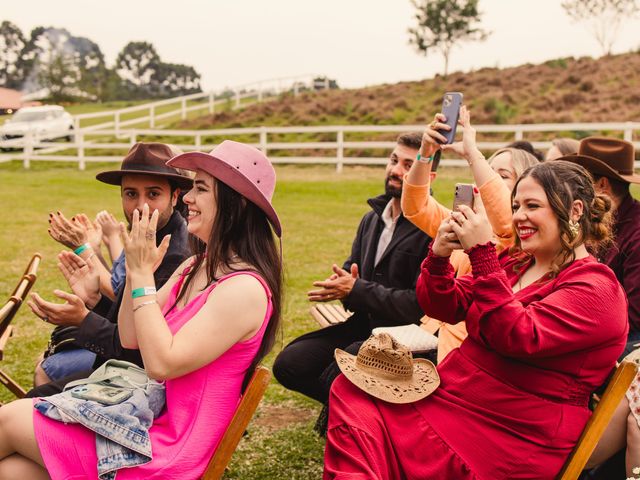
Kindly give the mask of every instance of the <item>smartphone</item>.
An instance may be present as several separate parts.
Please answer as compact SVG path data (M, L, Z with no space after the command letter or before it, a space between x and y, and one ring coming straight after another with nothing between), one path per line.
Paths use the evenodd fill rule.
M458 211L460 205L466 205L473 210L474 203L474 199L473 184L456 183L455 188L453 207L453 211Z
M459 111L463 101L463 94L459 92L446 92L444 95L441 113L446 117L445 123L452 128L448 131L442 130L438 132L447 138L446 144L450 144L454 142L459 116Z
M132 396L133 392L134 391L97 384L87 384L85 385L77 386L70 390L72 396L79 399L90 400L106 405L114 405L122 402Z

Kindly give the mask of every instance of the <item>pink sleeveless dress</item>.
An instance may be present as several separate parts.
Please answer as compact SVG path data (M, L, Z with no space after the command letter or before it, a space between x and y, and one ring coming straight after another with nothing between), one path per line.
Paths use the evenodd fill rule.
M268 296L267 311L260 330L249 340L237 343L214 361L197 370L178 378L166 381L166 409L154 422L150 430L153 458L149 464L118 470L116 480L143 479L178 479L183 480L200 478L232 417L240 398L242 381L259 347L273 310L270 291L262 278L251 272L236 272L222 278L210 286L181 309L175 308L169 313L165 312L174 302L184 278L177 282L171 292L163 310L169 329L174 334L194 316L205 303L210 292L224 280L240 274L251 275L261 282ZM34 427L36 439L49 474L53 480L64 479L97 479L97 462L94 432L76 424L65 424L48 418L34 410Z

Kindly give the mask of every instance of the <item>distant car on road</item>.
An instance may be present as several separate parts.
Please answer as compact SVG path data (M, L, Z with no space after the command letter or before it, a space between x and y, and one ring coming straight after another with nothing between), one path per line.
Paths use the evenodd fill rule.
M65 138L69 141L72 141L73 137L74 124L73 117L60 106L50 106L44 106L26 107L22 108L5 121L4 125L0 126L0 140L7 140L21 138L31 132L34 138L41 140L51 140L59 138Z

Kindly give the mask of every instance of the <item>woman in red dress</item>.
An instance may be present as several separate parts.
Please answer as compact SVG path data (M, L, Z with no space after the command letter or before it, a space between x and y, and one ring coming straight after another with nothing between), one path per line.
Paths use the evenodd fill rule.
M329 426L325 456L325 479L551 479L559 472L590 416L588 401L591 393L607 379L624 347L628 328L626 298L612 271L589 255L586 246L596 248L609 241L610 200L595 193L590 175L581 167L561 160L537 165L527 170L517 182L512 197L516 245L510 255L498 256L491 241L492 232L481 205L474 211L464 206L443 222L427 256L417 287L418 298L426 314L452 324L465 320L470 336L438 366L441 385L431 396L411 404L390 404L367 395L340 375L331 389ZM462 247L469 253L473 274L456 279L448 259L453 249Z

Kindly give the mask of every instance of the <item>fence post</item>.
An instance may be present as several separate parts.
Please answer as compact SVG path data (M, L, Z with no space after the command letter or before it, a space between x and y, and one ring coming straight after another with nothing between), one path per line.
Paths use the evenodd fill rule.
M208 101L209 112L212 116L214 114L215 110L215 96L214 92L210 92L209 94Z
M260 149L265 155L266 157L267 153L267 131L266 127L262 126L261 128L260 126L260 139L259 141L260 145Z
M136 143L137 139L137 134L135 130L132 130L130 133L130 141L131 145L134 145Z
M78 164L79 170L84 171L86 167L85 156L84 139L84 135L82 131L77 132L75 140L77 148L78 160Z
M240 107L240 94L238 90L236 90L235 93L235 107L236 109Z
M195 133L195 144L196 150L201 150L201 134L197 133L196 135Z
M150 106L149 115L149 126L151 129L155 128L155 105L151 105L153 106Z
M186 104L187 100L183 98L181 101L181 118L182 120L186 120L187 116Z
M116 135L116 137L120 137L120 112L115 112L114 115L114 128Z
M32 131L27 131L26 135L23 138L24 142L23 151L23 168L28 169L30 168L30 163L31 157L33 153L33 143L34 137Z
M631 125L631 122L625 122L626 126L624 130L624 140L630 142L632 142L633 136L633 129Z
M519 128L515 130L515 141L519 141L523 140L523 131Z
M340 129L337 133L337 154L336 173L342 173L343 168L344 152L344 131Z

